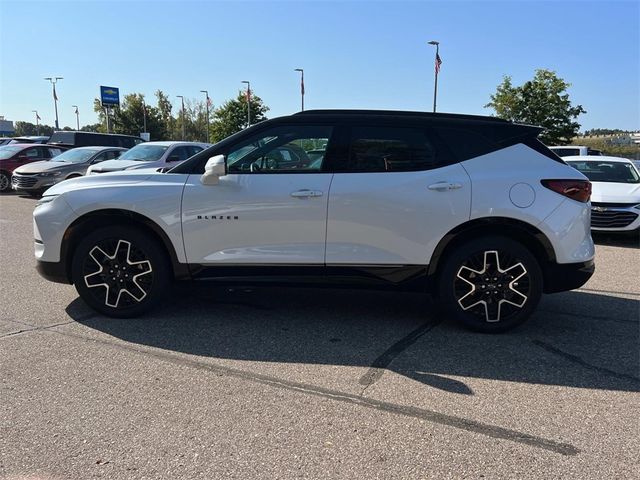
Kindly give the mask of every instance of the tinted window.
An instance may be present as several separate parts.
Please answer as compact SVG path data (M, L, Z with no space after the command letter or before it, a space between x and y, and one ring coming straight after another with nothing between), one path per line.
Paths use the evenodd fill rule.
M180 146L173 149L166 160L170 162L183 161L190 157L190 148L186 146Z
M463 161L495 151L498 148L494 142L480 133L473 130L461 128L442 127L438 127L434 130L446 144L458 161Z
M188 147L187 147L189 151L189 157L190 157L202 151L203 149L202 147L198 146L190 146Z
M40 149L36 147L37 148L30 148L25 151L25 154L28 159L41 158L47 158L48 156L47 157L43 157L42 153L39 151Z
M580 150L576 148L558 148L556 149L552 149L557 155L561 157L566 156L575 156L580 155Z
M227 154L227 161L228 171L232 173L273 173L282 172L297 173L318 172L322 170L323 157L313 160L307 153L327 146L331 135L332 127L324 126L284 126L270 129L234 146Z
M412 128L377 127L353 127L351 136L349 156L347 171L358 172L393 172L426 170L437 167L436 150L432 142L427 136L426 132L420 129Z

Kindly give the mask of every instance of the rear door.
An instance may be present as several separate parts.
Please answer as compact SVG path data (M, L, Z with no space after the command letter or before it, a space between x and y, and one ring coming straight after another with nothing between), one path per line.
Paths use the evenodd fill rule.
M411 127L353 125L346 128L349 147L343 165L335 165L336 171L331 186L328 209L326 265L428 265L435 246L446 233L469 218L471 197L470 180L464 168L453 160L446 147L427 128Z

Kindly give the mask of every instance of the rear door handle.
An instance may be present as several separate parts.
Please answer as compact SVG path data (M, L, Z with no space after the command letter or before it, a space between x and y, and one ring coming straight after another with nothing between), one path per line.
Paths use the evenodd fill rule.
M442 191L458 189L462 188L462 184L458 183L446 182L437 182L437 183L429 185L427 189L437 191Z
M303 189L301 190L295 191L290 194L291 197L298 198L309 198L320 197L324 196L322 191L315 190Z

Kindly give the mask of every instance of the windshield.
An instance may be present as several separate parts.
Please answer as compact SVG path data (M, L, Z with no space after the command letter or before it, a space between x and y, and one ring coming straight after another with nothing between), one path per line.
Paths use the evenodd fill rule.
M592 182L630 183L640 183L640 176L637 171L631 163L619 162L593 161L568 161L567 163L581 172Z
M1 147L0 148L0 159L7 159L11 157L23 149L20 147L3 146Z
M51 161L57 162L76 163L82 163L87 161L94 155L100 151L99 149L72 149L54 157Z
M153 161L160 159L168 148L168 146L139 144L126 152L117 159L120 160L150 161Z

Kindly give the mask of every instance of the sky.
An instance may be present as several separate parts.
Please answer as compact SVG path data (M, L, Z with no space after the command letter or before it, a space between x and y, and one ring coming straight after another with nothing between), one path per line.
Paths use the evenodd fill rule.
M506 74L518 85L532 78L537 68L551 69L572 85L568 91L573 104L581 104L588 112L578 117L583 129L600 128L640 129L640 1L417 1L199 1L64 1L0 0L0 115L10 120L35 121L35 109L46 124L53 125L55 117L51 86L43 77L64 77L57 85L60 126L76 126L73 104L79 106L81 125L98 122L92 105L101 85L120 87L121 99L126 93L142 92L149 103L155 104L154 92L160 88L169 95L175 109L179 108L178 95L200 100L205 97L199 90L208 90L215 106L237 95L243 80L250 80L253 91L270 107L269 118L289 114L300 110L299 67L305 70L305 108L354 108L432 111L434 79L434 47L426 43L430 40L439 40L442 64L438 82L438 111L487 115L493 112L483 107Z

